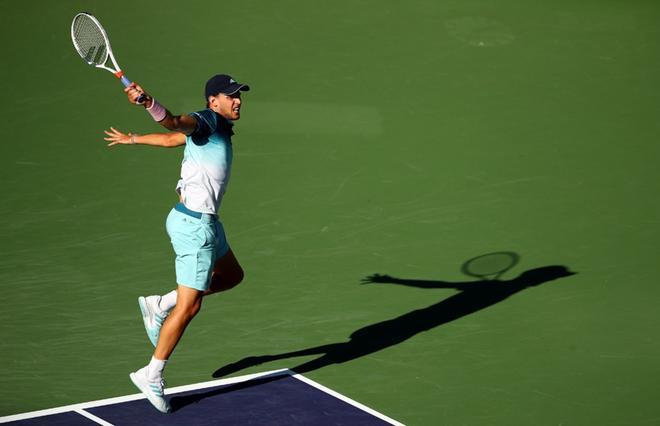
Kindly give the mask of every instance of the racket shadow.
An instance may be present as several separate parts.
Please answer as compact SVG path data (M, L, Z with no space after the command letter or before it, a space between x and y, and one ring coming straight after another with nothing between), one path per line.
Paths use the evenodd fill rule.
M466 282L453 282L397 278L386 275L375 274L363 279L362 284L393 284L426 289L457 289L459 293L427 307L409 312L398 317L362 327L351 334L348 341L318 346L290 352L272 355L252 356L219 368L213 373L213 377L222 377L246 368L256 366L267 362L300 356L321 355L315 359L289 369L296 373L303 374L333 364L344 363L398 344L418 334L458 319L494 305L525 289L558 279L575 275L566 266L552 265L526 271L516 278L506 281L485 280Z

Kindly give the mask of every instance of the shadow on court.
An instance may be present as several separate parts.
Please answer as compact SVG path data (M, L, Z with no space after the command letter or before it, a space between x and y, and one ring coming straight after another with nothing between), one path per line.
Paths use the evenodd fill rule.
M363 284L381 283L402 285L411 287L431 289L456 289L460 292L426 308L415 310L395 318L366 326L355 331L347 342L329 344L275 355L252 356L222 367L213 373L213 377L221 377L249 367L276 360L317 354L322 356L292 368L294 372L302 374L333 364L343 363L381 350L400 343L421 332L429 330L494 305L525 289L576 274L564 266L554 265L528 270L512 280L485 280L466 282L451 282L397 278L386 275L375 274L362 280Z
M246 390L280 380L284 379L288 376L280 375L274 375L266 377L226 386L208 391L198 391L185 395L172 397L169 401L173 412L177 412L184 407L198 402L203 399L225 394L232 393L242 390Z

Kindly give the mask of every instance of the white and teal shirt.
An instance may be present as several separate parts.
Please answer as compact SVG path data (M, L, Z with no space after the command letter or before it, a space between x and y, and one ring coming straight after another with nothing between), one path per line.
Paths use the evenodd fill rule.
M183 159L181 167L181 178L177 185L177 190L182 196L184 205L191 210L202 213L217 214L230 177L233 153L231 140L233 123L210 109L191 113L197 120L197 126L194 132L187 136Z

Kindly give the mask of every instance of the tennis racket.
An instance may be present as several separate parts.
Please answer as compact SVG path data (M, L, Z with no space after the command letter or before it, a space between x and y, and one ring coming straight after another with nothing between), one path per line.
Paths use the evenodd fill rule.
M465 262L462 266L461 270L464 274L481 279L492 281L498 280L502 275L518 263L520 258L518 254L513 252L497 252L481 255L473 258Z
M109 71L119 78L122 84L127 87L132 83L124 74L119 67L113 54L109 39L106 32L98 20L94 16L89 13L81 12L74 16L71 26L71 37L75 48L84 61L88 64ZM142 95L137 99L137 103L143 103L146 96Z

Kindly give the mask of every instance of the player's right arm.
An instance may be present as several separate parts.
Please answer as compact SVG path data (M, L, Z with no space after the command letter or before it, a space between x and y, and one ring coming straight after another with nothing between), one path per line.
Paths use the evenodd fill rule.
M361 280L361 284L382 283L396 284L420 288L449 288L463 290L469 285L475 286L474 284L468 283L456 283L441 281L421 280L396 278L388 275L375 274L368 276Z
M165 115L158 123L169 130L189 135L193 133L197 127L197 119L191 115L173 115L169 110L165 109ZM145 99L143 105L147 110L151 110L154 106L154 99L139 86L134 82L123 90L127 93L129 102L133 104L138 104L137 100L141 95L145 95Z

